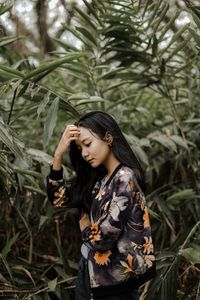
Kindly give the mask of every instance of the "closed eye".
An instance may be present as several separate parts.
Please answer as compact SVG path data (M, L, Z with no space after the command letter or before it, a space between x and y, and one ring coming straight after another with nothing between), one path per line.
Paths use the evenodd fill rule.
M91 143L91 142L88 143L84 145L87 147L88 147L92 144Z
M92 142L89 142L84 145L85 147L89 147L90 146ZM77 146L78 151L82 151L82 147L81 146Z

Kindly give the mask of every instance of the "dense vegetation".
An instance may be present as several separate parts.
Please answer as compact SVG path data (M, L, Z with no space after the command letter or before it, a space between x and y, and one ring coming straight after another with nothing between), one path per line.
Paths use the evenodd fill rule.
M74 121L83 112L95 109L107 111L116 117L145 170L147 186L146 194L151 216L152 227L157 256L158 276L141 288L141 299L150 300L199 299L200 291L199 277L200 251L200 207L199 203L200 177L200 104L199 100L200 80L200 7L194 5L193 1L185 1L179 6L171 6L169 1L137 1L125 0L89 1L83 0L84 6L72 5L71 9L73 22L63 23L62 32L73 35L75 43L71 44L60 38L47 38L50 46L42 49L34 63L28 50L23 48L26 37L1 34L0 42L0 217L0 298L5 299L73 299L74 279L76 275L79 255L79 233L76 210L54 209L47 200L45 189L45 180L56 144L65 125ZM64 163L66 177L72 174L67 154ZM0 4L0 14L11 13L13 7ZM177 20L184 20L183 14L190 18L190 22L177 27ZM38 10L42 1L37 1Z

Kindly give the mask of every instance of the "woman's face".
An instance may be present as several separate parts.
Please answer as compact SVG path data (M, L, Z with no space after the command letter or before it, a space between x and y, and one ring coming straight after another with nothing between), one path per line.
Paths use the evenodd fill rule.
M78 149L80 149L83 159L87 161L91 166L95 168L102 164L106 166L111 156L111 148L106 141L102 140L100 137L90 130L84 127L79 126L80 132L80 134L76 142Z

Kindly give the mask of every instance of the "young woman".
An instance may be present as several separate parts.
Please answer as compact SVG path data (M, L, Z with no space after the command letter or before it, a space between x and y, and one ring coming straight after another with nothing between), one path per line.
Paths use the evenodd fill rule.
M138 287L145 282L155 276L155 261L148 212L142 190L144 186L142 170L131 148L127 142L115 120L109 114L99 111L94 111L83 115L75 125L67 125L55 152L53 164L48 178L47 189L49 199L55 206L78 207L81 213L81 217L79 223L82 234L82 244L81 251L82 255L76 287L76 300L102 299L115 300L139 300ZM68 181L63 179L62 162L63 155L68 149L73 168L76 174L74 180Z

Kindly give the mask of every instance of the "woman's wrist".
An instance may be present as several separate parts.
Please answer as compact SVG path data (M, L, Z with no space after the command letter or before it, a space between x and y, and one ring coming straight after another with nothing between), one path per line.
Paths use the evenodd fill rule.
M50 170L49 177L48 175L49 179L53 180L58 181L63 179L63 170L62 166L59 170L55 170L53 167L53 165L51 165Z
M58 155L55 155L53 161L53 170L59 170L57 171L61 170L62 162L62 156Z

